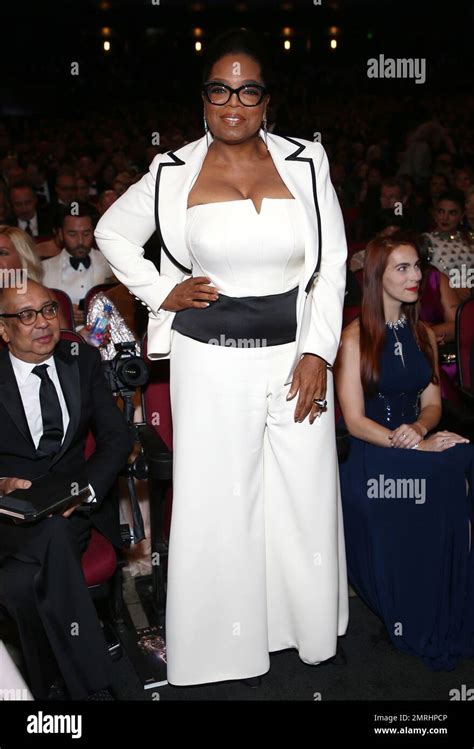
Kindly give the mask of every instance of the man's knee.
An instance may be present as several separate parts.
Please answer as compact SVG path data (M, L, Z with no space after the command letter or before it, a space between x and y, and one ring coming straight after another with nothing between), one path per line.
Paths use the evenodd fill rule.
M39 571L39 565L32 563L27 563L13 558L7 560L0 569L0 604L13 616L21 612L24 614L36 607L35 598L35 577Z
M41 532L44 539L58 541L63 541L67 543L75 541L75 535L74 530L68 518L66 518L59 514L56 514L44 519L41 523Z

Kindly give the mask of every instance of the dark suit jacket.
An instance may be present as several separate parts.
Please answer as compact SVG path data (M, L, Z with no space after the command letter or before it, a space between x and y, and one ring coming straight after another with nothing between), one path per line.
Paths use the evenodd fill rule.
M53 225L50 209L46 206L42 207L38 205L37 207L38 237L43 237L52 235ZM14 214L6 219L6 223L11 226L18 227L19 229L19 221Z
M86 344L60 340L54 354L58 374L69 412L70 420L60 451L53 457L39 457L31 436L9 354L6 348L0 351L0 476L33 479L49 472L61 472L71 476L71 480L83 480L93 486L98 501L90 506L92 524L117 546L121 546L117 502L106 497L118 473L125 463L133 443L123 416L116 404L104 377L99 352ZM27 528L0 518L0 560L15 550ZM86 439L91 429L94 435L97 448L86 462L84 455Z

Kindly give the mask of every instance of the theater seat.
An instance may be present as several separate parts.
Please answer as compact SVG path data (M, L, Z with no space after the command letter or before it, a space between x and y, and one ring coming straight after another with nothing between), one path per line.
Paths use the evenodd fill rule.
M88 546L81 559L82 568L86 582L89 587L100 585L109 580L114 574L117 568L117 556L114 548L112 544L93 527L91 534L91 538Z
M67 293L62 290L54 288L51 288L50 291L54 293L55 298L60 306L63 317L68 328L72 330L75 325L73 308L71 299Z

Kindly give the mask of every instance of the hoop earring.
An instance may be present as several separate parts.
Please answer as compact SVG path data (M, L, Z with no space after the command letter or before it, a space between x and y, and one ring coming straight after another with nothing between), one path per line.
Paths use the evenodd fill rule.
M267 133L267 120L266 115L264 115L263 120L263 126L264 134L265 144L268 150Z
M204 114L203 117L204 128L206 136L206 140L207 148L209 148L209 135L208 137L209 129L208 124L206 118Z

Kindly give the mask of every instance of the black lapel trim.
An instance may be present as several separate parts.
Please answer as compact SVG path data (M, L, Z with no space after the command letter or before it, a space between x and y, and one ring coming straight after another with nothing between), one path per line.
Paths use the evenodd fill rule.
M60 341L54 353L56 367L69 414L69 424L63 442L59 451L52 459L51 466L58 461L69 447L78 427L81 407L81 398L80 375L78 361L79 356L73 356L70 352L70 347L75 341ZM85 344L77 344L79 347Z
M304 150L306 146L287 136L279 136L284 138L297 147L295 151L284 159L290 161L307 162L310 166L312 185L312 190L317 220L318 234L318 255L316 267L305 288L305 293L308 293L312 285L320 270L322 255L322 244L321 219L317 193L317 184L313 158L303 157L299 158L299 154Z
M296 146L296 150L284 159L289 161L308 162L311 172L312 190L318 229L318 257L316 266L305 288L305 293L307 294L319 272L322 258L322 248L321 219L317 193L317 185L313 159L306 157L299 157L299 154L305 149L305 145L287 136L279 136ZM160 163L157 174L155 188L155 217L156 229L161 246L163 250L173 264L186 274L192 274L192 269L187 268L176 260L164 242L159 221L158 203L159 189L162 168L172 166L180 166L186 164L173 151L169 151L166 155L173 159L173 162L164 163Z
M164 163L160 163L158 168L155 186L155 218L156 230L161 247L172 263L184 273L190 275L192 274L192 269L188 269L177 260L166 246L163 237L159 221L158 200L159 202L159 188L162 168L172 166L178 166L185 165L185 162L175 155L174 151L169 151L166 155L173 159L173 162Z

